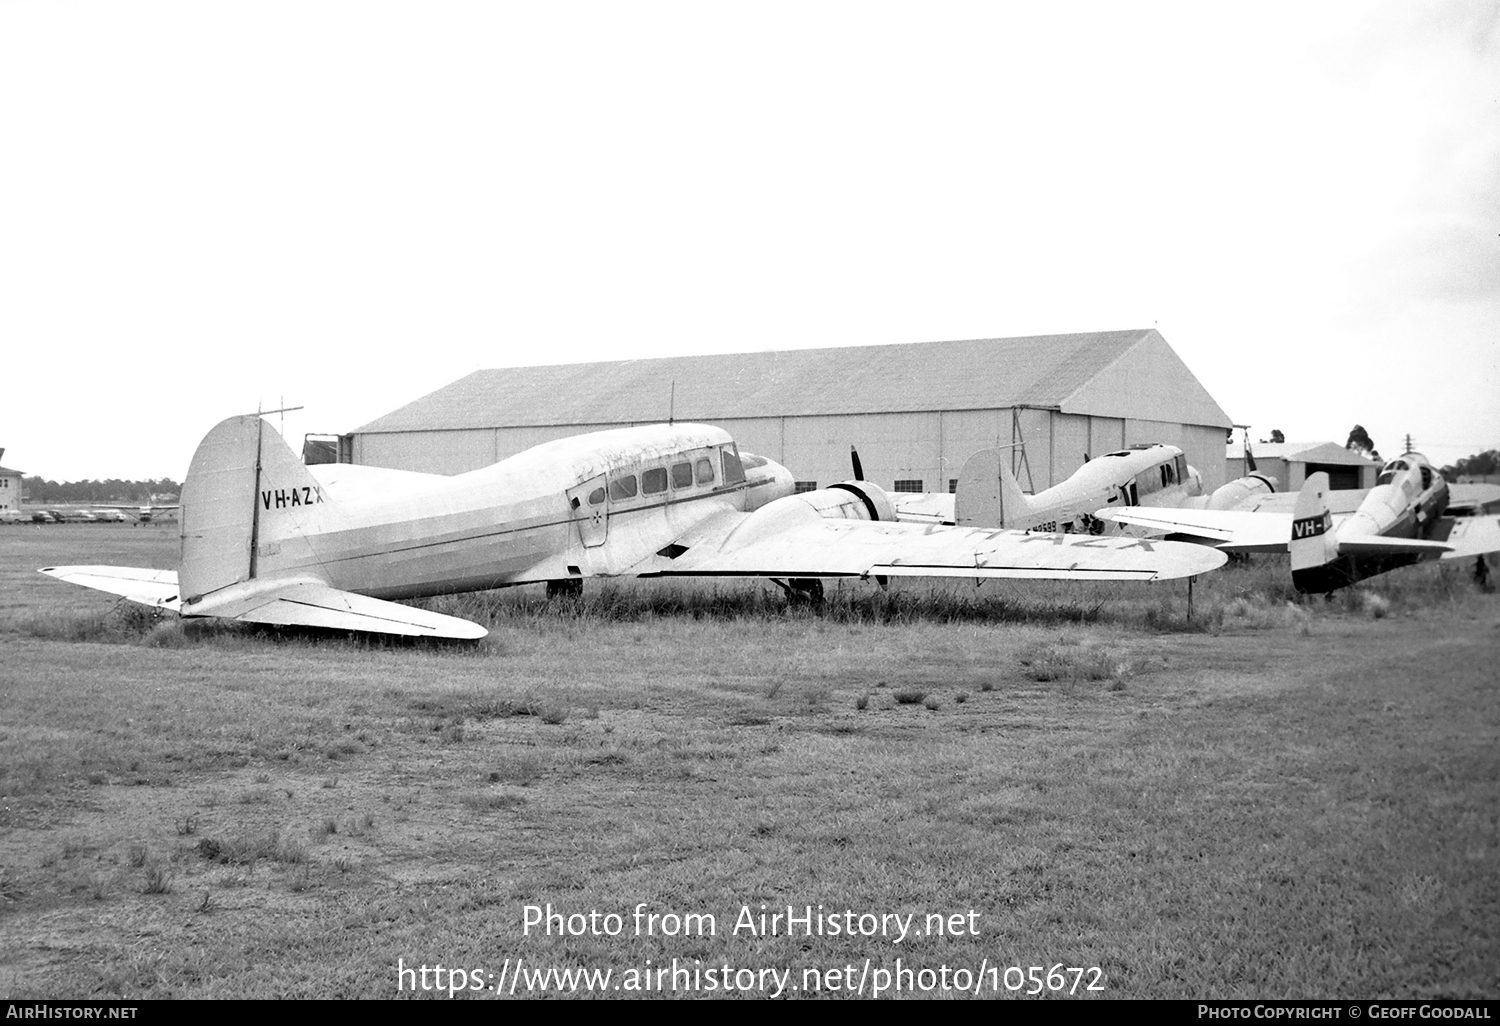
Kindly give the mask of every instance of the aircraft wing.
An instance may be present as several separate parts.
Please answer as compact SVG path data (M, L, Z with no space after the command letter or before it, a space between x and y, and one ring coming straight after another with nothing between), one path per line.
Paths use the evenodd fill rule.
M1254 496L1231 512L1284 513L1290 516L1296 505L1298 491L1270 493ZM1335 516L1355 512L1369 492L1364 489L1338 489L1327 491L1326 496L1330 513Z
M109 566L64 566L43 568L40 572L71 583L119 595L140 604L173 610L179 609L177 571Z
M1444 560L1463 559L1500 551L1500 517L1486 516L1461 518L1451 521L1451 526L1445 523L1450 517L1439 523L1450 528L1443 541L1452 548L1440 558Z
M1449 503L1446 513L1450 516L1473 516L1500 507L1500 485L1482 484L1449 484Z
M827 519L816 516L756 520L768 507L754 515L727 511L697 526L674 543L626 572L641 576L725 576L791 578L908 576L1098 580L1158 580L1197 575L1221 566L1227 557L1217 550L1191 545L1130 538L975 529L882 521Z
M1119 509L1103 509L1096 513L1100 518L1147 529L1170 537L1187 539L1235 552L1286 551L1290 543L1292 517L1290 513L1185 509L1165 507L1128 507Z
M955 524L955 495L948 493L912 493L892 492L888 494L896 511L898 520L913 523Z

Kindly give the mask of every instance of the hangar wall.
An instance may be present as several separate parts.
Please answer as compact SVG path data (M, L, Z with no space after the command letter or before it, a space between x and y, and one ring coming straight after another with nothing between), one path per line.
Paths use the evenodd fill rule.
M731 433L741 450L770 458L790 469L797 480L824 486L853 477L849 446L857 448L867 478L891 489L899 481L920 482L920 491L947 492L969 456L982 449L1009 445L1015 472L1024 490L1039 491L1066 480L1088 457L1134 445L1162 442L1182 447L1210 490L1225 481L1222 458L1224 435L1220 429L1153 421L1065 414L1051 409L1011 409L723 419L713 422ZM628 426L625 422L581 425L367 433L354 435L353 462L367 465L450 475L481 468L544 442L589 431Z

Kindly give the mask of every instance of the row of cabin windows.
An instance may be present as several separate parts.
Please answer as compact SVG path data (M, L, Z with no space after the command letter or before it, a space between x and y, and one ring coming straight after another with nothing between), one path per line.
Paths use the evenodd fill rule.
M1153 469L1138 475L1134 483L1138 495L1147 495L1164 488L1186 481L1186 465L1184 456L1178 455L1171 461L1164 463Z
M683 489L698 485L712 485L716 478L714 464L708 457L701 457L693 461L685 461L666 467L654 467L641 472L638 483L636 474L623 474L611 476L608 481L608 495L611 500L620 501L635 498L638 494L647 496L665 493L669 486L674 489ZM724 480L730 484L744 481L743 465L735 452L724 450ZM606 491L604 487L592 489L587 502L592 506L601 505L605 500ZM747 459L751 466L761 465L766 461L751 457Z

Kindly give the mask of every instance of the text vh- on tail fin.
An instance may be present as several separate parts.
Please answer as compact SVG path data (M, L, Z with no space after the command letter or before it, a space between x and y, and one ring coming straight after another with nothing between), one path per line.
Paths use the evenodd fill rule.
M960 526L974 526L990 528L1021 529L1031 526L1033 507L1006 463L1005 451L1000 449L983 449L970 456L960 471L955 499L955 522Z
M1330 485L1328 475L1322 471L1309 475L1299 493L1294 507L1289 544L1290 560L1294 584L1300 592L1317 592L1333 590L1348 583L1347 575L1337 572L1338 549L1327 498Z

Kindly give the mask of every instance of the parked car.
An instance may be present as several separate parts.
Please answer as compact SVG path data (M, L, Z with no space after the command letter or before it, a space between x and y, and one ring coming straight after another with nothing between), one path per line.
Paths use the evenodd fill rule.
M31 523L31 514L15 509L0 510L0 523L7 524Z
M132 518L122 511L118 510L96 510L91 512L95 519L102 522L110 522L123 523L130 522Z

